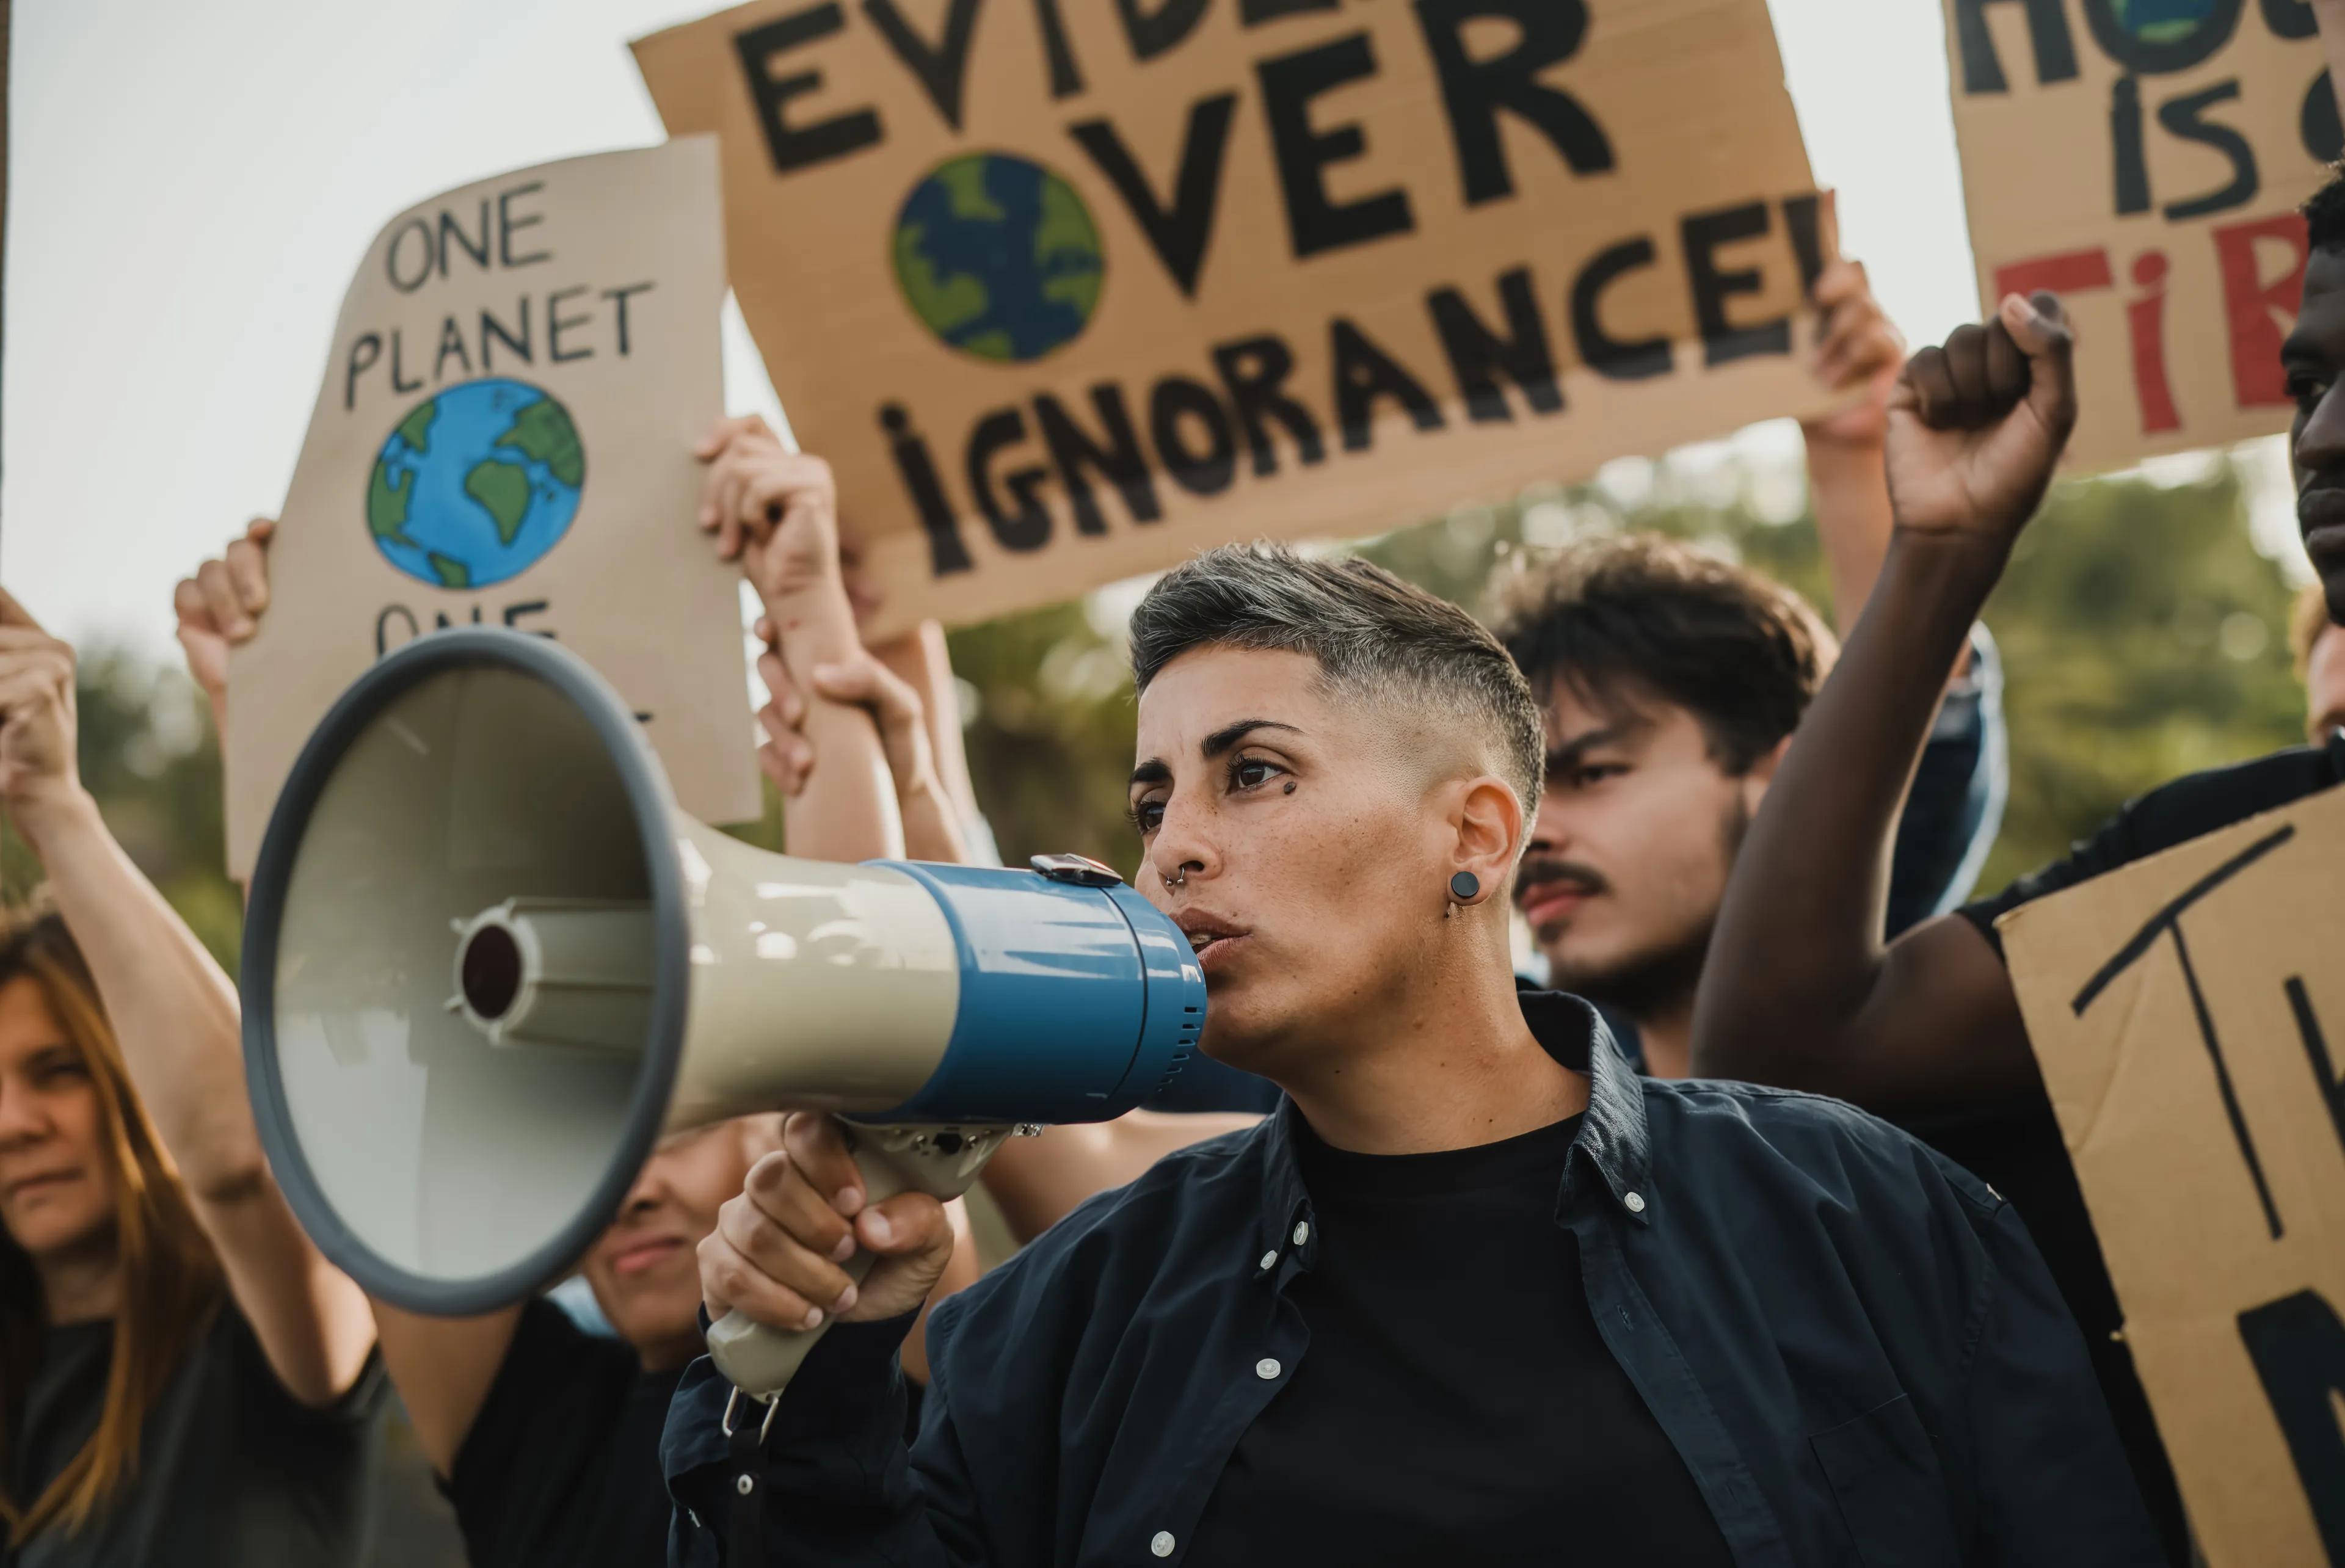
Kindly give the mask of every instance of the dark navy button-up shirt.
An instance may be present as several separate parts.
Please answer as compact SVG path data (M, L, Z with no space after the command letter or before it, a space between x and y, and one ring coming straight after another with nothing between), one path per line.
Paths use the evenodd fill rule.
M1619 1057L1587 1004L1558 994L1526 993L1524 1013L1543 1047L1589 1080L1589 1103L1556 1199L1555 1222L1576 1234L1588 1303L1606 1343L1684 1460L1739 1565L2149 1564L2159 1555L2074 1326L2015 1214L1988 1189L1910 1138L1837 1101L1750 1085L1639 1079ZM664 1441L678 1563L718 1563L746 1472L770 1563L919 1565L1177 1563L1235 1442L1310 1350L1310 1330L1288 1292L1321 1246L1294 1152L1297 1112L1291 1101L1258 1127L1168 1157L1132 1186L1093 1199L1011 1261L937 1308L927 1329L931 1377L918 1444L906 1451L896 1349L909 1320L837 1327L809 1356L746 1473L719 1430L728 1388L704 1359L685 1374ZM1471 1259L1427 1258L1471 1297Z

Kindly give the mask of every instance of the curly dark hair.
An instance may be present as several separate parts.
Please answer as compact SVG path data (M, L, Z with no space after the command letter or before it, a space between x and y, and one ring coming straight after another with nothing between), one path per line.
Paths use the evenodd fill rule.
M2300 209L2308 224L2309 248L2314 250L2345 250L2345 161L2330 166L2328 181L2305 202Z
M1660 535L1639 533L1583 541L1551 554L1524 558L1504 572L1494 588L1497 634L1542 700L1560 683L1578 698L1603 710L1654 699L1688 710L1702 726L1713 757L1732 775L1746 772L1794 730L1838 651L1832 636L1805 601L1782 584Z

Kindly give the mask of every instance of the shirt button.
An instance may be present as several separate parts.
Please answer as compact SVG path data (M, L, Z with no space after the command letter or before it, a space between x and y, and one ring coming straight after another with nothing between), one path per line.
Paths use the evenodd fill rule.
M1274 1249L1264 1253L1260 1260L1260 1269L1266 1271L1274 1268L1278 1260L1278 1255Z
M1151 1540L1150 1548L1152 1554L1160 1558L1170 1557L1175 1547L1175 1540L1171 1533L1160 1531Z
M1282 1369L1281 1364L1275 1358L1265 1358L1257 1361L1254 1369L1258 1377L1265 1381L1274 1380L1280 1375Z
M1639 1193L1630 1190L1624 1195L1622 1202L1630 1213L1642 1213L1647 1207L1646 1201Z
M748 1495L753 1492L755 1484L753 1478L748 1473L742 1473L736 1479L736 1487L738 1493L745 1496Z
M1292 1233L1292 1239L1294 1245L1298 1247L1303 1246L1307 1240L1310 1231L1310 1228L1307 1222L1297 1222Z

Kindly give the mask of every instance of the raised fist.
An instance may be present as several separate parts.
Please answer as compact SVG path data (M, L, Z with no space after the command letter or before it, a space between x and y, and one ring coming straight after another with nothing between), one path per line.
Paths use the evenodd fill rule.
M2056 297L2040 291L2030 299L2007 295L1993 321L1958 328L1943 347L1925 348L1912 357L1891 395L1886 450L1887 477L1897 528L1909 533L2006 551L2039 504L2076 419L2072 329Z

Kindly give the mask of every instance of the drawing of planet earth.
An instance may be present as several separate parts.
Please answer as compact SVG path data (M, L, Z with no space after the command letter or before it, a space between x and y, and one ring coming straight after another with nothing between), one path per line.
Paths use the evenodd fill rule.
M1077 191L1056 173L1025 158L996 151L956 156L917 184L898 214L892 242L894 266L902 292L916 316L946 345L980 359L1021 364L1041 358L1079 336L1095 312L1105 274L1099 231Z
M578 510L584 464L579 435L566 409L541 389L502 378L475 380L445 389L415 406L388 435L371 475L365 505L368 525L378 550L400 572L436 588L477 589L510 580L544 557L566 532Z

